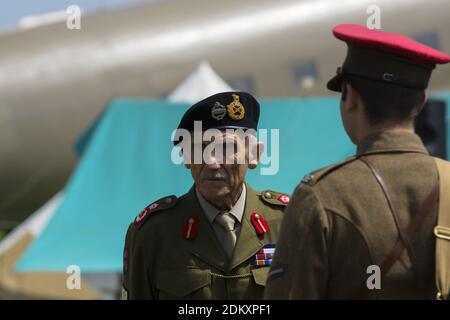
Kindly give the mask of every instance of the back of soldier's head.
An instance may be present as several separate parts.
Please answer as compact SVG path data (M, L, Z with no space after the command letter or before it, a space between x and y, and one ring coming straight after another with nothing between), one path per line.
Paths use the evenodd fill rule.
M350 84L353 88L360 96L363 103L366 117L369 122L373 125L378 125L386 123L398 123L400 124L414 121L415 117L419 114L424 104L426 95L425 90L415 89L379 81L372 80L357 76L349 75L344 78L344 84Z

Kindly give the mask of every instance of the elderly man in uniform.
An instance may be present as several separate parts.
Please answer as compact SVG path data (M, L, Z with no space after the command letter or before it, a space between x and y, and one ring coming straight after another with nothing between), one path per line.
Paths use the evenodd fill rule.
M188 142L184 138L179 143L185 143L182 148L186 166L191 172L195 185L182 197L170 196L158 200L146 207L129 227L125 241L123 280L123 295L129 299L261 299L278 235L284 209L290 199L288 195L268 190L260 192L254 190L244 181L247 169L255 169L264 146L251 134L248 140L230 129L252 130L256 132L260 109L259 104L253 96L244 92L226 92L211 96L193 105L184 115L177 130L188 132L195 138L196 134L205 134L200 141ZM189 150L205 152L209 147L231 147L231 153L224 149L222 157L219 152L212 152L197 163L190 161L195 158ZM205 133L211 129L216 129L220 135L207 140ZM195 121L200 121L203 132L196 132Z
M414 118L423 108L426 98L425 90L435 65L450 62L450 56L402 36L354 25L339 25L334 28L334 35L348 45L347 57L335 77L327 83L330 90L341 92L341 114L344 127L349 137L357 146L357 154L343 162L306 175L296 190L286 211L276 252L268 278L265 297L269 299L410 299L435 298L437 291L435 283L435 238L433 231L437 217L439 188L437 166L414 131Z

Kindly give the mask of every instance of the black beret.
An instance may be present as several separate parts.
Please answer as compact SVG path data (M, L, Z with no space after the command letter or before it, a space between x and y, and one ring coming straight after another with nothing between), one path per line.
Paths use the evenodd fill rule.
M194 131L194 121L202 121L202 131L213 128L218 129L224 129L228 128L239 129L252 129L256 130L258 124L260 112L260 106L257 100L251 94L244 92L223 92L208 97L196 103L187 110L183 116L178 126L178 129L184 129L190 131Z

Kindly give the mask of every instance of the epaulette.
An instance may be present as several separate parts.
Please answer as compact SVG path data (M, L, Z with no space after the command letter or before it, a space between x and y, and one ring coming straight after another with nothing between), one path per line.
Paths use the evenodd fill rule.
M287 206L290 200L290 196L287 194L274 191L270 190L265 190L261 192L261 199L265 202L270 204L275 205Z
M302 178L301 183L304 183L310 186L313 186L319 181L326 176L332 172L336 170L357 159L357 157L353 156L352 156L343 161L326 167L315 171L311 173L307 174Z
M152 203L142 210L139 214L135 219L134 221L134 225L139 228L142 227L142 226L149 216L161 211L166 210L175 206L178 200L178 198L174 195L170 195L172 196L167 196L160 199Z

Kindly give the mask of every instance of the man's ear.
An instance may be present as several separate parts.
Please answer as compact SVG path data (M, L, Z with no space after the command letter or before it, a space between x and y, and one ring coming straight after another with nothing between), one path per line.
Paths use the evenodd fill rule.
M427 93L425 92L424 91L423 96L420 106L417 109L415 113L415 116L419 115L421 111L422 111L428 99Z
M250 150L249 155L249 166L248 164L249 169L255 169L259 163L262 153L264 152L265 146L263 142L258 142L252 146L251 147L252 150Z
M345 84L346 95L346 99L347 103L346 104L347 112L351 112L356 111L357 108L360 104L360 100L361 98L358 92L348 83Z

